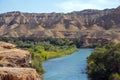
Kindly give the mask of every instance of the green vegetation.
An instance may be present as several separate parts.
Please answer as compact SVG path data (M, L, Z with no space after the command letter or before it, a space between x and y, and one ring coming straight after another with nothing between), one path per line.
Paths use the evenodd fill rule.
M17 44L15 45L19 48L25 49L30 51L32 60L32 65L39 73L43 73L45 72L43 68L42 67L42 62L49 59L54 58L60 57L71 54L72 53L76 51L77 50L76 45L74 45L73 41L66 39L62 40L64 39L54 39L50 38L38 40L28 39L22 38L24 39L20 39L16 38L18 39L8 38L1 38L2 41L11 42L9 43Z
M120 80L120 74L116 73L112 73L114 74L110 75L109 80Z
M112 43L112 42L108 44L107 45L100 48L96 48L94 52L88 57L88 63L87 72L89 76L91 79L92 80L120 80L120 43L118 44Z

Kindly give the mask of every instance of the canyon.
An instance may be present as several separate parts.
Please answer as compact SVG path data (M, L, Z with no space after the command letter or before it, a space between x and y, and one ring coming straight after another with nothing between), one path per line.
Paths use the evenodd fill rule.
M80 38L83 42L84 41L87 46L88 42L89 44L95 41L98 42L112 41L119 42L120 40L120 18L119 20L120 14L120 5L119 7L111 9L98 10L88 9L80 11L76 11L69 13L29 13L22 12L16 11L4 13L0 14L0 37L12 37L35 38L39 38L37 39L49 37L56 38L78 38L76 39Z

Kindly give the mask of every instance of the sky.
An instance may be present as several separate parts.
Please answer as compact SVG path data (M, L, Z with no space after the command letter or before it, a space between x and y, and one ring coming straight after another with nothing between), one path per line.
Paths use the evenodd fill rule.
M108 8L108 9L112 8L116 8L116 7L120 6L120 0L0 0L0 13L2 13L14 11L28 12L31 13L46 13L57 12L57 13L59 12L66 13L74 11L80 11L84 9L97 9L102 10Z

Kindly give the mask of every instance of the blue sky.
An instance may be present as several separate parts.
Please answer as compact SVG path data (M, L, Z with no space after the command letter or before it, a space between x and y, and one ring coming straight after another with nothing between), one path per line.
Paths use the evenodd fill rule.
M99 9L101 10L107 8L115 8L119 6L120 4L120 0L0 0L0 13L8 12L13 11L29 12L32 13L43 13L58 12L63 12L65 13L75 11L79 11L85 9Z

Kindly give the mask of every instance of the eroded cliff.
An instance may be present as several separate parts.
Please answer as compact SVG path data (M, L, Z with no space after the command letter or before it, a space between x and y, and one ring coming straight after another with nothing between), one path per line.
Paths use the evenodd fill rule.
M30 54L29 52L24 50L18 49L15 48L15 45L9 43L1 42L0 43L0 80L42 80L42 79L41 75L38 74L35 69L31 68L30 58Z
M32 37L39 38L44 38L48 37L59 38L84 38L82 37L86 38L86 36L89 36L89 38L94 39L94 38L111 40L116 41L120 41L120 18L119 20L120 14L120 7L117 7L117 8L101 10L91 10L91 9L80 11L76 11L69 13L66 14L62 13L40 13L42 14L34 13L30 13L14 12L10 12L2 14L0 14L0 37L21 37L34 38Z

